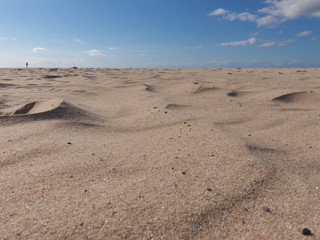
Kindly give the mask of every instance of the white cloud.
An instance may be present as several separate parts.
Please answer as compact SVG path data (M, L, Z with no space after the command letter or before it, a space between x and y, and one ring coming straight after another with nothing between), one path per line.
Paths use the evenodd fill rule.
M224 16L226 17L223 17L231 21L237 20L242 21L252 21L252 22L256 20L256 16L247 12L242 12L244 13L230 13Z
M265 3L267 6L257 11L257 15L246 12L240 13L229 13L231 11L220 8L210 13L209 12L209 16L223 15L223 18L232 21L236 20L256 22L259 27L261 26L274 27L278 25L283 22L305 16L305 17L309 17L320 18L320 0L265 0Z
M230 11L220 8L218 9L217 9L209 13L208 16L213 16L224 15Z
M148 55L141 53L139 54L138 55L138 56L145 57Z
M276 47L274 46L279 47L285 46L289 43L296 42L296 40L290 40L290 39L282 42L272 41L268 41L264 43L259 45L258 47Z
M45 51L48 49L40 47L35 47L37 48L33 48L32 52L36 53L39 52Z
M231 21L237 20L242 21L255 21L257 16L250 13L246 12L239 13L231 12L227 10L222 9L220 8L208 14L208 16L214 16L223 15L223 18L228 20Z
M294 19L303 16L316 17L320 18L320 1L318 0L279 0L281 1L275 0L266 0L265 2L270 5L258 11L265 14L279 17L284 20Z
M258 27L262 26L266 26L273 27L279 24L280 20L277 18L273 16L269 15L267 16L266 16L259 18L256 20L257 24Z
M90 56L107 56L100 51L102 50L91 49L93 50L86 51L86 53Z
M109 50L117 50L117 48L111 47L110 46Z
M79 38L74 38L73 40L79 43L83 43L83 41Z
M230 42L225 42L218 45L220 46L242 46L251 45L255 44L256 40L256 38L252 37L254 38L247 39L249 40L236 41Z
M312 31L304 31L299 33L296 35L299 37L307 36L312 34Z

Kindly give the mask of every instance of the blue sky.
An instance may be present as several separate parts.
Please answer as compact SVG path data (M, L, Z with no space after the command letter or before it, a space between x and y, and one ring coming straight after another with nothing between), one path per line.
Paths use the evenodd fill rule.
M177 0L40 0L0 0L0 67L23 67L28 60L30 67L204 67L320 67L320 0Z

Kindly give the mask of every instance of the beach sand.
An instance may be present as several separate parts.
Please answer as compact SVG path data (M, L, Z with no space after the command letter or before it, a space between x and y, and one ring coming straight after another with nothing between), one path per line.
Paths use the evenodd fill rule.
M222 239L320 239L320 69L98 69L0 69L0 239ZM312 236L304 236L301 231L305 228L311 229Z

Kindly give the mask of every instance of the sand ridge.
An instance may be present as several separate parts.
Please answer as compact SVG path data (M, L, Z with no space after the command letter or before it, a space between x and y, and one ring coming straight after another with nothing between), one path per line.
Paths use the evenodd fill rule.
M0 69L0 132L1 136L0 169L0 222L0 237L4 239L305 239L319 239L320 181L318 131L320 116L320 69L80 69L57 69ZM313 235L306 237L302 234L302 228L309 228Z

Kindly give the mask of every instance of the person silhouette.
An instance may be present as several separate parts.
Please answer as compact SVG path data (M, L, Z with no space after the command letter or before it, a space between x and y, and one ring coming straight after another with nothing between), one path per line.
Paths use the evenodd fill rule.
M28 68L28 62L26 62L26 68Z

